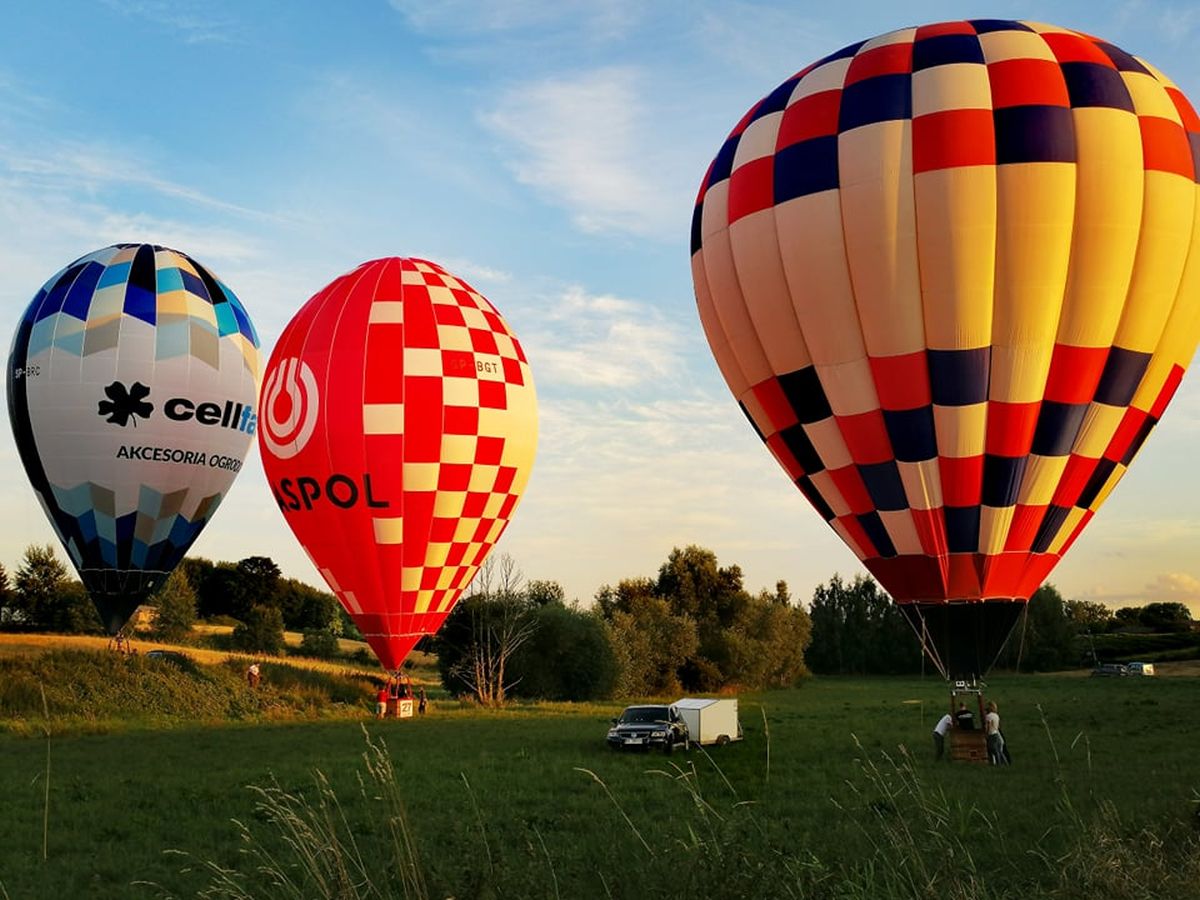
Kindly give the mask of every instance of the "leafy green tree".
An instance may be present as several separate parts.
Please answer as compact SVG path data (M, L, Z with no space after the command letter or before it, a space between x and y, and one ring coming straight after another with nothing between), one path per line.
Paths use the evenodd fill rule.
M311 586L294 578L280 578L277 584L275 594L284 619L285 627L296 631L340 629L339 604L335 596L331 593Z
M1178 602L1152 602L1141 608L1138 619L1142 625L1160 633L1172 633L1190 630L1192 622L1190 610L1185 604Z
M1116 610L1113 617L1113 623L1110 630L1124 630L1132 626L1136 626L1140 627L1141 607L1126 606Z
M619 696L641 696L680 693L679 672L700 646L696 622L690 616L676 614L667 600L633 591L624 593L628 601L607 617L610 637L619 672L617 690Z
M559 701L587 701L611 696L617 681L617 661L603 621L598 615L552 602L532 607L532 615L536 624L532 636L513 656L510 665L513 695Z
M69 633L104 633L105 629L94 604L83 584L75 579L69 578L59 594L61 604L58 622L53 627L57 630Z
M815 589L810 607L812 641L806 655L807 664L815 672L826 674L894 674L919 670L921 663L921 646L903 616L872 578L859 574L848 585L838 574Z
M1064 600L1053 585L1043 584L1031 597L1021 618L1017 623L1002 655L1001 664L1024 671L1050 671L1078 666L1082 651L1075 641L1077 631L1067 614Z
M0 563L0 626L10 622L15 611L11 607L13 596L13 592L11 588L7 571L4 566Z
M154 599L157 609L157 613L154 623L154 633L157 638L164 641L178 641L188 637L196 621L196 594L191 585L185 569L177 568L169 577Z
M535 607L540 607L552 604L560 606L565 606L565 592L561 585L554 581L540 580L531 580L526 584L525 593L530 604Z
M232 595L230 599L234 617L242 620L254 606L269 606L278 608L279 602L277 591L281 574L280 569L269 557L254 556L240 560L235 567L235 575L228 589Z
M66 567L58 558L53 547L48 545L29 545L26 549L15 577L15 591L10 605L21 622L35 628L66 631L91 630L99 626L99 620L81 584L75 589ZM90 614L86 613L86 607L92 607Z
M1084 600L1067 600L1064 605L1064 612L1071 623L1080 633L1102 633L1108 630L1109 626L1113 620L1113 612L1109 607L1102 603Z
M339 651L338 635L328 628L312 628L304 631L300 647L301 655L321 659L330 659L336 657Z
M235 627L231 637L234 648L242 651L275 655L281 654L284 646L283 625L282 615L277 607L259 604L250 608L239 625Z

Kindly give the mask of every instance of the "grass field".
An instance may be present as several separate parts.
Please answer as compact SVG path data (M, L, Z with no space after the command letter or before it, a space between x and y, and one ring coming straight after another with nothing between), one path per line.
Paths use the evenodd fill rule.
M0 882L10 898L195 896L214 880L210 863L248 873L243 896L320 896L337 892L310 882L293 895L254 875L256 847L277 857L285 871L293 858L275 818L297 797L325 807L318 821L347 822L382 896L474 897L1063 897L1194 898L1200 862L1196 840L1200 769L1190 736L1200 732L1199 678L1085 679L1057 676L995 678L988 692L998 700L1016 764L1007 770L932 763L929 732L945 701L937 681L813 679L798 689L741 697L745 741L714 752L665 756L610 753L602 736L618 705L537 705L490 713L438 704L424 720L375 723L345 704L339 718L147 727L51 735L48 829L44 829L47 742L33 729L0 736ZM367 737L386 743L412 846L395 837L398 813L383 788L364 773ZM273 784L283 792L272 813L252 786ZM317 771L329 782L322 796Z

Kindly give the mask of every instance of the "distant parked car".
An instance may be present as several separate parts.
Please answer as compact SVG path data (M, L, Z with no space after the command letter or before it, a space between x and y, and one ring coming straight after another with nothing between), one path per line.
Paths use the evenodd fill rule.
M1153 663L1139 662L1131 662L1126 665L1130 675L1155 676L1155 668Z
M683 747L687 745L688 735L685 723L674 707L665 705L639 705L627 707L618 719L612 719L612 726L607 734L607 742L610 748L617 750L625 748L642 749L656 748L670 754L677 745Z
M1091 677L1124 677L1130 674L1129 667L1123 664L1115 663L1108 663L1097 666L1091 673Z

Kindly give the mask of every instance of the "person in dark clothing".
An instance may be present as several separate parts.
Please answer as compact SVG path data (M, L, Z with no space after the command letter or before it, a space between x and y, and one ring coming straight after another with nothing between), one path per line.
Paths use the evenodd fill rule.
M960 729L970 731L975 729L975 723L973 714L967 707L965 703L960 702L959 709L954 713L955 726Z

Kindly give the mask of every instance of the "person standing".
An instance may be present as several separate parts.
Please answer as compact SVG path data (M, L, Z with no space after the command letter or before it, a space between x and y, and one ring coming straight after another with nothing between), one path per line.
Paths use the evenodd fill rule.
M985 722L986 738L989 761L992 765L1006 765L1007 761L1004 754L1004 743L1000 731L1000 722L997 705L994 701L988 701L986 707Z
M425 715L427 707L427 698L425 689L422 685L418 691L418 714L421 716Z
M256 689L260 682L261 676L259 664L254 662L247 668L247 678L248 686L252 689Z
M952 726L953 720L952 716L947 712L937 723L933 731L933 739L935 754L935 762L943 760L944 756L945 739L947 734Z
M388 689L386 684L380 687L377 693L376 700L376 707L375 711L377 719L383 719L387 713L388 695Z

